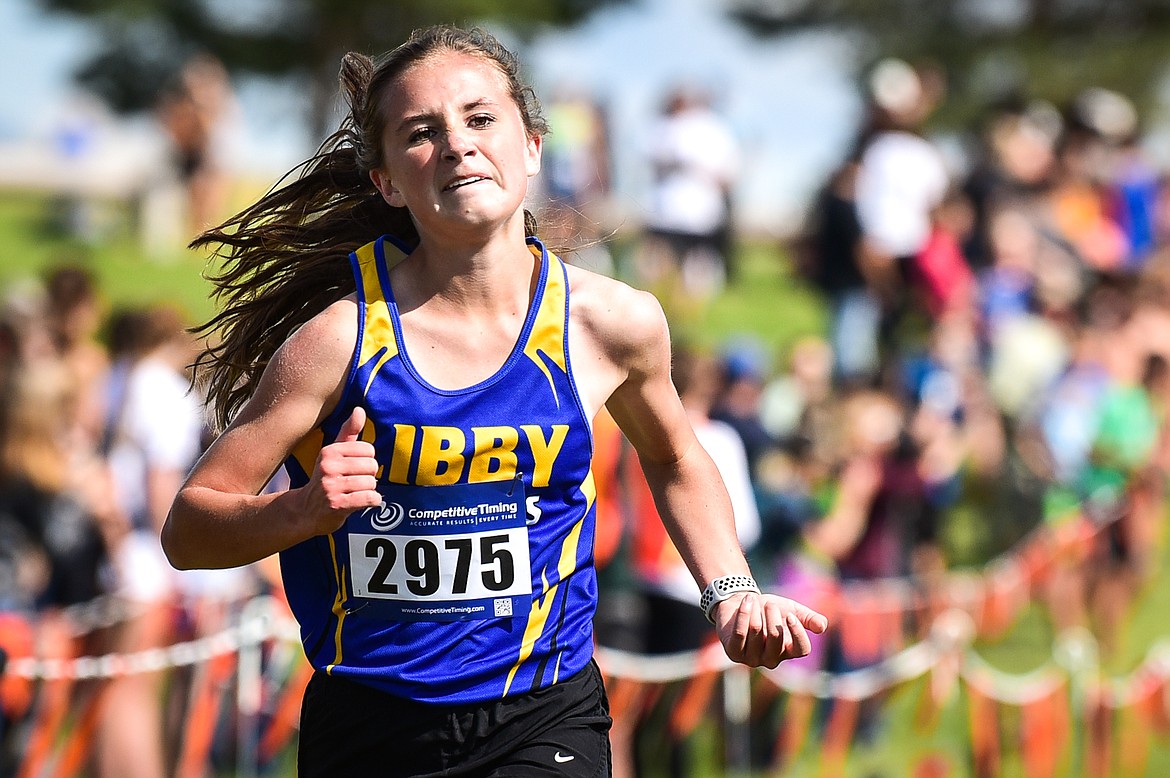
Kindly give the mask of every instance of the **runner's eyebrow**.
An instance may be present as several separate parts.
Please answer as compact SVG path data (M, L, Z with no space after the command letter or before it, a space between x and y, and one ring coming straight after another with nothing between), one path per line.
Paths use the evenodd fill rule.
M437 112L423 112L405 117L403 121L398 125L398 131L406 130L409 126L419 123L423 123L429 120L434 120L441 115ZM493 107L497 104L488 98L482 98L468 103L463 106L464 113L474 111L484 107Z

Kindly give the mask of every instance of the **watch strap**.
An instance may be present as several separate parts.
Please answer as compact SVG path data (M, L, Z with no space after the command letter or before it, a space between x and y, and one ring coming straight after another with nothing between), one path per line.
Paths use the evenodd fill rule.
M731 575L717 578L711 581L706 587L701 595L700 606L705 616L710 623L715 624L713 613L716 605L736 593L741 592L751 592L759 594L760 590L753 577L746 575Z

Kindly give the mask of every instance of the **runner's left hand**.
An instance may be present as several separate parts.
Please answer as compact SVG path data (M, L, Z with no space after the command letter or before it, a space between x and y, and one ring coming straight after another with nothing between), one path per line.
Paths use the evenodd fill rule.
M822 633L827 629L828 621L825 616L793 600L770 594L756 594L749 592L722 601L716 606L715 617L718 636L729 658L736 662L752 667L775 668L781 661L806 656L811 652L811 642L807 632Z

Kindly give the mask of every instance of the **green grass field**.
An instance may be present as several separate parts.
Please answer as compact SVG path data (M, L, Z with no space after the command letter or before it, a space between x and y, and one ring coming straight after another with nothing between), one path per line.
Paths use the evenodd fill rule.
M42 197L9 194L0 196L0 289L4 298L49 268L64 263L80 264L94 270L109 309L159 300L179 305L195 322L205 319L213 310L203 274L205 259L180 247L149 257L137 242L130 221L115 211L103 241L90 245L63 237L51 202ZM687 321L674 323L676 338L716 348L730 337L749 334L770 349L778 363L795 338L824 331L825 317L821 300L793 275L779 246L760 243L743 246L739 252L739 275L726 291ZM963 693L953 697L930 728L915 727L915 713L926 683L920 678L890 692L878 736L870 746L854 748L842 774L850 778L905 777L924 755L937 754L948 778L970 777L967 710ZM1165 613L1170 594L1166 547L1163 542L1157 551L1157 570L1122 621L1124 628L1117 641L1117 650L1105 660L1103 669L1110 677L1130 674L1160 637L1170 635ZM1000 671L1019 674L1034 669L1051 658L1055 635L1042 607L1031 606L1002 640L975 646L978 653ZM1004 753L1002 776L1025 776L1016 739L1020 718L1017 711L1005 708L1001 720ZM707 726L696 737L700 774L718 775L719 736L712 726ZM821 765L816 735L810 737L797 762L784 774L792 776L828 776ZM986 518L968 505L949 530L951 538L977 534ZM1170 775L1170 742L1154 740L1148 775ZM1076 760L1068 754L1062 775L1077 775Z
M0 286L6 293L22 282L39 277L48 269L67 264L90 268L96 276L105 301L110 308L153 302L164 302L178 306L192 319L204 317L213 310L208 294L209 287L202 277L204 261L180 245L157 256L148 256L137 240L127 215L119 209L110 209L102 241L91 244L67 237L60 225L59 206L43 196L0 195Z

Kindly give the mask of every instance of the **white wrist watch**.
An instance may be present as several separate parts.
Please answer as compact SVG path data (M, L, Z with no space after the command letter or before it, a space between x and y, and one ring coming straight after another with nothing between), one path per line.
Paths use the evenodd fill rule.
M713 615L714 609L717 604L727 599L732 595L739 592L752 592L760 595L759 587L751 576L741 575L730 575L721 577L713 580L707 585L702 594L700 604L705 616L710 623L715 624Z

